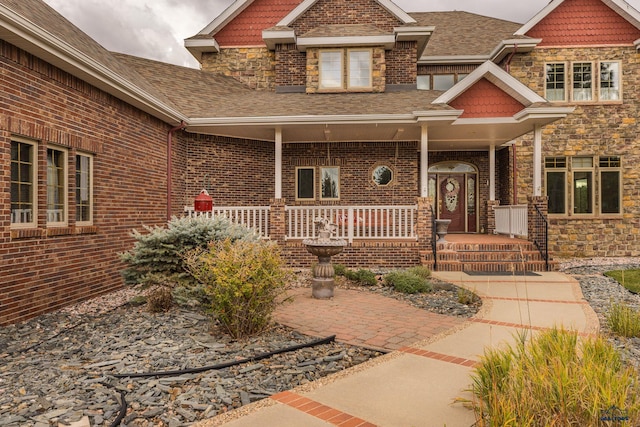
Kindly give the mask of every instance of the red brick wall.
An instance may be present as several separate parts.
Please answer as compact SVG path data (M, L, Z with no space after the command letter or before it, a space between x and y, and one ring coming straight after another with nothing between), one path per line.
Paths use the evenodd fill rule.
M4 173L0 178L0 324L12 323L122 287L118 254L131 247L130 231L145 224L160 224L166 219L166 137L169 126L50 65L0 40L0 159ZM10 228L10 142L13 135L35 140L38 145L38 198L39 215L36 229L19 232ZM46 227L46 144L54 144L69 150L68 227L52 229ZM74 174L76 150L94 154L94 225L90 227L75 227L75 183Z
M275 52L276 58L276 87L281 86L306 86L306 57L305 53L297 51L296 45L291 44L278 45Z
M283 196L289 205L295 204L295 171L297 166L340 166L340 201L322 201L318 199L304 204L363 205L394 205L415 204L418 194L418 161L417 142L348 143L286 144L283 148ZM394 182L387 186L377 186L371 178L374 167L381 164L387 165L394 169ZM315 187L319 186L318 178Z
M393 50L386 52L386 83L404 85L415 84L417 79L417 67L416 63L417 57L417 42L398 42Z
M337 25L350 24L372 24L385 31L392 32L394 27L403 24L398 19L394 17L385 9L376 2L368 0L319 0L310 8L300 18L290 25L296 32L296 34L301 35L319 26L333 24Z
M192 205L194 197L198 195L201 189L205 186L213 198L215 206L268 206L275 193L275 150L273 142L251 141L220 137L191 135L187 143L188 160L187 165L188 174L185 182L184 205Z

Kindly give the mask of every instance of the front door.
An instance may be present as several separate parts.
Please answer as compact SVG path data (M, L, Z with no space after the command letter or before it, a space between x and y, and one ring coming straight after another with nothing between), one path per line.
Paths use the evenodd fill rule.
M465 174L453 174L451 175L438 175L439 186L438 209L438 219L450 219L451 222L448 228L449 232L467 232L465 217L466 219L466 197Z

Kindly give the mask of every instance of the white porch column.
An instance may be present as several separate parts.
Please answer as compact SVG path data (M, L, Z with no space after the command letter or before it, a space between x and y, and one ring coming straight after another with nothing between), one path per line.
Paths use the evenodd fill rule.
M424 198L429 197L428 166L429 168L428 159L428 125L423 125L421 129L420 157L420 196Z
M489 152L489 201L495 201L496 199L495 170L496 172L496 153L495 144L491 144Z
M275 199L282 199L282 130L279 126L275 130Z
M533 162L533 196L538 197L542 196L542 129L540 125L535 125L534 131Z

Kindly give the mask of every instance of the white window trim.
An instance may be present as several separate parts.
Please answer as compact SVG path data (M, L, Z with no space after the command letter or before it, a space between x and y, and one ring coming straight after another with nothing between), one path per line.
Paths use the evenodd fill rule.
M11 137L11 141L31 145L33 150L32 167L32 175L31 179L32 185L32 216L31 214L32 221L28 222L11 222L10 227L12 229L24 229L37 227L38 209L37 200L38 202L38 183L37 179L38 173L38 142L18 137ZM12 211L10 215L14 215Z
M82 152L76 153L76 157L87 157L89 160L89 220L85 221L77 221L76 219L76 224L80 226L88 226L93 225L94 193L94 156L90 154ZM74 194L74 202L77 210L79 206L78 205ZM77 168L76 171L77 174Z
M47 227L66 227L68 224L68 215L69 209L68 204L68 182L69 166L68 164L69 154L68 150L57 146L47 146L47 150L55 150L63 153L63 192L62 196L63 204L62 221L56 221L57 214L54 218L54 213L50 212L48 206L49 202L47 199ZM45 189L48 198L48 176ZM48 152L47 157L48 159Z
M571 101L575 103L592 103L597 102L596 93L596 82L599 81L599 75L595 72L597 63L593 61L573 61L570 67L571 77L571 83L570 87L571 91ZM590 89L591 95L590 99L582 100L575 99L576 91L574 86L575 82L574 77L574 67L578 64L591 64L591 87Z
M295 168L295 201L309 201L316 200L316 168L311 166L299 166ZM299 198L299 170L304 170L313 170L313 177L312 182L313 188L312 192L313 196L310 198Z

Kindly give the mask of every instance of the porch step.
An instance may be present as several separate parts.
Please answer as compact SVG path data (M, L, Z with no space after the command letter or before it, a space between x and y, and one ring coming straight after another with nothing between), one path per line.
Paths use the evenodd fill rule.
M529 242L520 240L513 243L474 243L452 242L439 243L437 250L437 262L434 263L432 251L425 251L422 255L423 265L433 270L444 271L504 272L546 271L546 264L542 256L535 246ZM557 270L557 262L549 260L549 270Z

